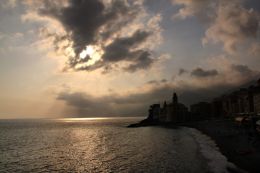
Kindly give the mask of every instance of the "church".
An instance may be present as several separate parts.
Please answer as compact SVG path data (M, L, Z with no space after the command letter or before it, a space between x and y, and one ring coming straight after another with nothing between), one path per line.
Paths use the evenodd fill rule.
M172 99L170 103L168 103L165 101L162 108L161 109L160 104L154 104L150 106L149 112L149 116L148 118L154 121L165 122L174 122L174 123L184 122L186 121L188 114L188 108L183 104L178 102L178 97L176 93L173 93Z

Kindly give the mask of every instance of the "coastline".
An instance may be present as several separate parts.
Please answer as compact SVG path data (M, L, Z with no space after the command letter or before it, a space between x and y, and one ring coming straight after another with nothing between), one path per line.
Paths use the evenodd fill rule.
M187 127L194 128L200 131L213 139L219 148L222 154L226 156L228 160L238 166L238 167L251 173L260 173L260 167L259 163L260 157L260 139L250 134L248 130L240 126L230 119L219 119L199 121L194 122L180 123L168 123L150 122L147 118L138 123L129 125L128 127L136 127L155 126L159 126L167 128L177 128L182 126Z

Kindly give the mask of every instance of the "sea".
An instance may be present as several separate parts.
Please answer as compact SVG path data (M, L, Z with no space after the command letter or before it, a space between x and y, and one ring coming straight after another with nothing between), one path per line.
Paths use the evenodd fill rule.
M221 154L214 141L209 137L195 129L184 127L173 129L156 126L150 127L127 128L127 125L140 121L140 118L131 117L129 118L73 118L51 119L0 120L0 173L19 172L34 172L38 173L47 172L131 172L135 173L140 172L154 173L159 172L190 173L228 173L231 167L233 170L237 167L229 162L225 156Z

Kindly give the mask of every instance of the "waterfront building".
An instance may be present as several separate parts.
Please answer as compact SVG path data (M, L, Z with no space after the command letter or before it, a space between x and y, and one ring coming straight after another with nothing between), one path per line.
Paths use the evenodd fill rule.
M232 93L224 95L223 96L213 100L212 105L212 115L215 116L219 116L219 115L228 117L232 117L249 114L260 114L260 79L259 79L256 85L251 85L250 87L246 88L241 88L240 90L232 92Z
M260 92L259 92L255 94L253 98L254 99L254 103L255 113L258 113L256 114L260 115Z
M167 104L167 102L165 101L161 110L159 120L161 122L184 122L186 120L188 113L188 108L183 104L178 102L178 97L176 93L173 93L172 100L171 102Z
M207 102L201 102L194 104L190 106L190 111L192 115L192 120L197 120L206 119L210 117L211 117L211 104Z
M255 113L260 115L260 78L257 83L257 85L254 89L253 94L253 100L252 98L253 102L254 110Z
M153 121L159 121L160 111L160 104L154 104L150 106L148 118L149 119Z
M154 104L150 106L148 119L157 122L170 122L177 123L189 121L208 119L214 117L222 117L220 116L229 117L234 117L243 115L260 114L260 78L255 86L253 85L247 88L242 88L238 90L228 94L226 94L220 97L213 99L211 103L205 102L201 102L194 104L190 106L190 113L187 108L183 103L179 103L177 94L173 93L171 101L164 101L164 102L161 108L159 104Z

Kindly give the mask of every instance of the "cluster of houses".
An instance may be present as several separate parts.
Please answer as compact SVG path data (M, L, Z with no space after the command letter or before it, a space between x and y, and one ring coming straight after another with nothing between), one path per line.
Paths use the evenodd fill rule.
M173 94L171 102L169 103L164 102L161 108L161 104L154 104L150 106L148 119L153 121L162 122L170 122L179 123L183 122L201 120L219 117L236 117L246 115L260 115L260 78L256 84L251 86L247 88L241 88L240 90L227 94L221 96L212 100L212 102L201 102L194 104L190 106L190 110L183 104L178 102L178 98L176 93Z

